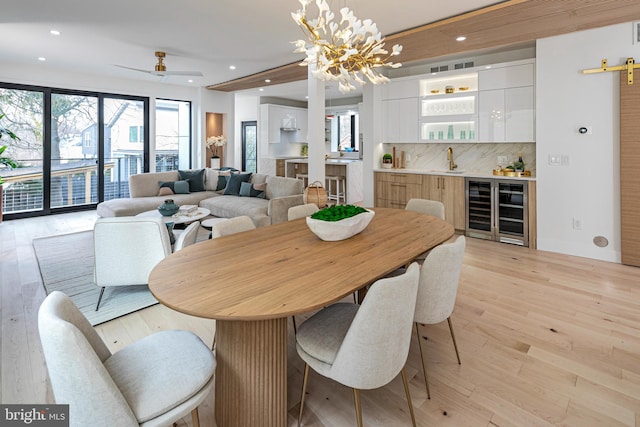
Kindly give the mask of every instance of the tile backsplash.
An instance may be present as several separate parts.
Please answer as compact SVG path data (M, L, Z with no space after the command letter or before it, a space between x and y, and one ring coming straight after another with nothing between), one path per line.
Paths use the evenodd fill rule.
M448 170L447 150L450 146L453 150L453 159L458 166L458 170L474 172L489 173L498 165L498 156L505 156L507 160L503 167L518 159L518 153L522 152L522 155L526 170L530 170L534 177L536 173L536 143L479 143L433 144L426 143L422 144L382 144L386 153L392 153L394 145L398 157L403 149L405 153L405 168L410 169L439 170Z

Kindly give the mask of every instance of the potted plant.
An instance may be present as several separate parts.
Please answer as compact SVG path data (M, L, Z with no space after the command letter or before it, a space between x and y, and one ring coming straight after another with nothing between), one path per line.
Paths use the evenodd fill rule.
M212 154L211 161L211 168L219 169L221 165L220 164L220 155L218 150L222 150L227 141L223 135L218 136L212 136L207 138L206 142L207 148L211 150Z
M393 164L393 158L391 154L387 153L385 153L382 157L382 167L387 169L392 168Z
M317 211L306 219L307 225L311 231L324 241L337 241L349 238L363 231L368 225L375 214L373 211L358 206L350 205L335 205Z
M5 145L0 146L0 171L7 168L12 169L18 166L16 162L9 157L4 156L4 152L7 148L6 144ZM20 138L14 133L10 130L1 125L0 126L0 139L6 136L14 141L18 141ZM2 221L3 209L2 211L3 191L3 186L4 180L0 174L0 222ZM4 114L0 114L0 121L4 116Z

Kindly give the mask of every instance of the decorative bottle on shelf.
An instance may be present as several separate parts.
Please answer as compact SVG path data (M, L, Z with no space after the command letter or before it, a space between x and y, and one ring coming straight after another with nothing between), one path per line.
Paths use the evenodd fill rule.
M524 167L525 167L522 156L522 152L519 152L518 157L518 161L513 163L516 171L524 171Z

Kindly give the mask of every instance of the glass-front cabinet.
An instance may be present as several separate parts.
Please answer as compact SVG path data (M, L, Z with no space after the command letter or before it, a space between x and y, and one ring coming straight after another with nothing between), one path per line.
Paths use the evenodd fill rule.
M478 73L466 73L447 77L423 79L420 82L420 140L427 142L473 142L477 140L476 134L478 114L478 100L477 96L478 90Z

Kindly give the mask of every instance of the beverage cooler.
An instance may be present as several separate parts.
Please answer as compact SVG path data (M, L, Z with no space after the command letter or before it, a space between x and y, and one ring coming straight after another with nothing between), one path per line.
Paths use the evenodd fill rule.
M465 182L466 202L466 235L470 237L482 238L507 243L528 246L528 217L527 182L507 179L486 179L466 178Z

